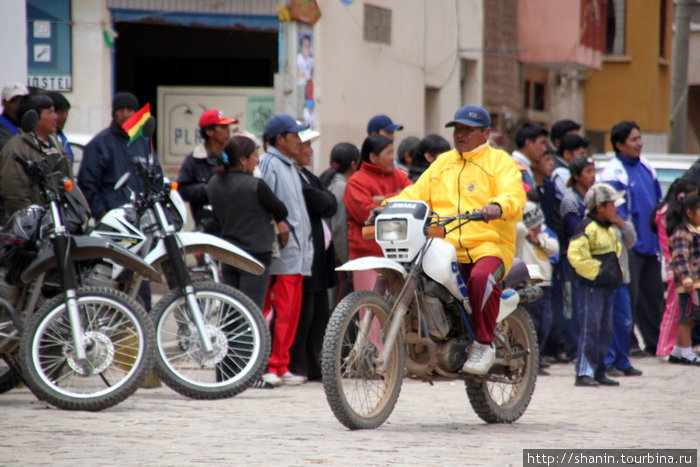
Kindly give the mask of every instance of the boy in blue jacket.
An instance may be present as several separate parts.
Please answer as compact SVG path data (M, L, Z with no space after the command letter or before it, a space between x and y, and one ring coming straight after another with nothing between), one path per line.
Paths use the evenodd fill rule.
M576 297L579 314L579 334L575 386L593 386L601 385L616 386L620 384L607 376L604 359L608 351L612 330L613 291L622 284L622 272L619 260L621 246L612 227L616 212L616 206L622 202L622 194L606 183L600 183L592 186L585 195L584 200L586 215L571 240L567 252L570 263L581 285L580 293Z

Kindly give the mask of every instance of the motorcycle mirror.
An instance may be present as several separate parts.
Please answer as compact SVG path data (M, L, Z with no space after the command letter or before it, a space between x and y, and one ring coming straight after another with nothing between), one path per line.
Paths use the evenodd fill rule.
M29 109L31 110L26 111L22 117L20 123L22 131L29 132L34 131L38 123L39 117L38 113L33 109Z
M114 186L114 189L117 190L121 189L126 183L129 178L131 174L131 173L127 171L118 179Z
M154 117L150 116L144 123L142 130L142 135L147 138L151 138L154 135L156 122Z

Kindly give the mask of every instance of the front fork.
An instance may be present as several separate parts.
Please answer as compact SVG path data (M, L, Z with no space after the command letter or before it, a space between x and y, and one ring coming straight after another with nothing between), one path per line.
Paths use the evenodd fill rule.
M395 302L390 315L390 323L383 347L376 362L376 371L378 374L384 372L391 356L391 352L398 335L401 331L401 327L405 316L414 297L418 281L419 280L414 274L404 285ZM362 318L358 335L354 347L356 352L363 347L364 344L371 331L373 313L366 312ZM383 295L386 290L387 280L383 276L379 275L373 291Z
M168 256L172 266L172 270L178 287L184 292L187 306L198 333L202 347L207 352L213 352L213 348L210 337L207 330L201 308L196 296L192 282L187 272L185 261L180 253L177 243L176 235L173 233L165 236L163 239Z
M78 306L77 281L73 263L69 260L70 254L70 236L59 234L53 238L54 250L56 257L61 280L61 284L64 291L65 301L69 319L75 355L75 358L80 361L87 359L86 347L86 343L84 339L84 330Z

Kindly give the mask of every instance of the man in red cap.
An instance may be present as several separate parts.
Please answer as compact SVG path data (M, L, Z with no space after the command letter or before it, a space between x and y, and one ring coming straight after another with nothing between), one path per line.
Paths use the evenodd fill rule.
M220 110L213 109L204 111L199 120L200 134L204 142L196 146L191 154L187 156L181 167L178 179L179 191L183 199L189 203L195 223L197 228L210 233L217 233L218 225L211 211L204 210L204 206L208 204L207 189L207 184L215 168L218 164L217 159L223 152L224 146L231 136L230 125L239 122L235 119L226 118Z

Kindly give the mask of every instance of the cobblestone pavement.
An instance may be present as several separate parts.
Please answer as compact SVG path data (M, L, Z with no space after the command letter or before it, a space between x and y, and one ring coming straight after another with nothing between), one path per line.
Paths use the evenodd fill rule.
M141 390L120 405L99 413L66 412L37 401L25 387L0 395L0 465L212 465L500 465L521 465L523 448L698 448L700 393L700 368L671 365L655 358L634 359L633 364L644 371L643 377L623 378L618 388L574 388L573 365L553 365L550 377L540 377L531 404L521 420L509 425L486 425L471 411L462 382L441 381L434 385L406 379L394 413L384 425L375 430L349 431L337 422L327 405L320 383L270 390L250 389L232 399L216 401L191 401L165 387Z

